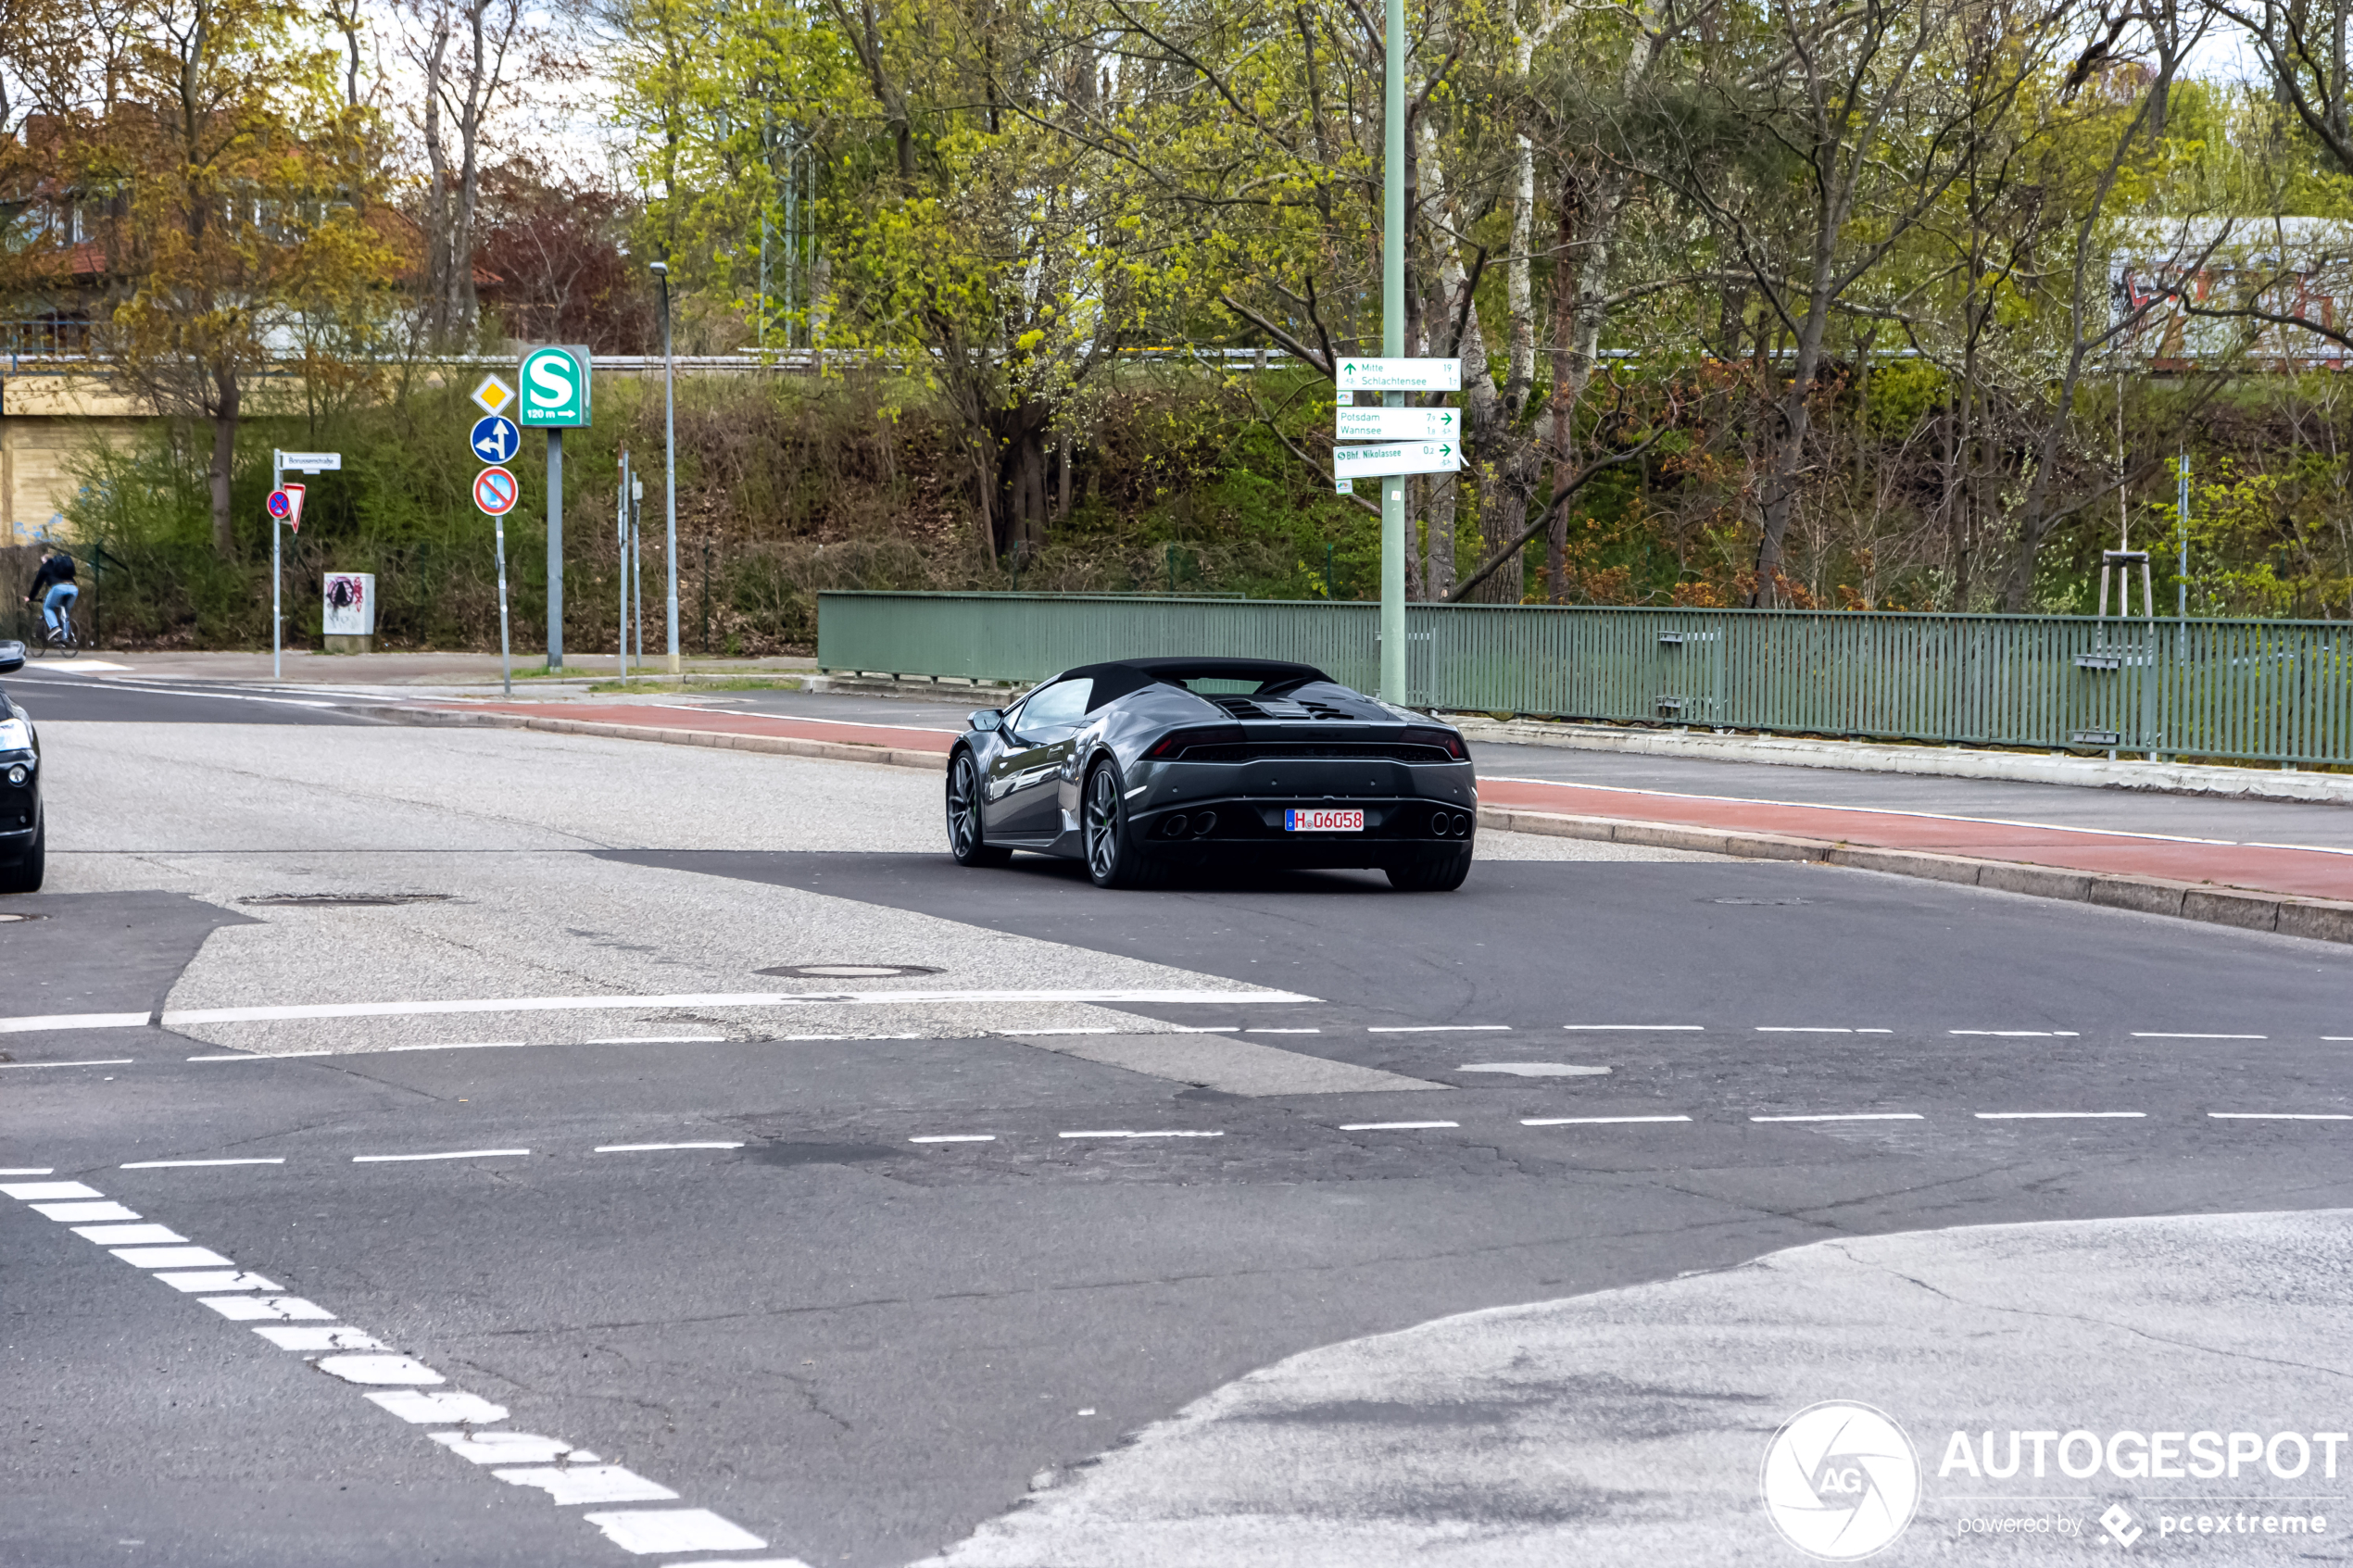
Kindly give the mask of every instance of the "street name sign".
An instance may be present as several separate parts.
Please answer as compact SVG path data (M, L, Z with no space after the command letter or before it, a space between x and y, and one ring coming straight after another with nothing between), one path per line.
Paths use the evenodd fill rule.
M519 365L521 384L520 422L524 428L585 428L590 424L591 373L589 350L584 345L569 346L544 346L529 351Z
M276 453L276 460L282 470L298 471L313 475L324 471L340 471L341 460L339 453L283 452Z
M1458 471L1461 466L1459 449L1453 443L1395 443L1377 445L1340 445L1333 448L1335 480Z
M506 414L515 403L516 392L499 377L494 373L486 375L472 394L472 400L487 413L495 416Z
M470 433L469 446L478 461L488 463L503 463L516 455L521 444L520 431L511 420L500 415L490 415L475 422Z
M479 508L486 514L500 518L512 509L519 498L520 487L515 476L506 468L494 466L481 470L473 483L472 495Z
M1459 358L1352 358L1340 361L1336 380L1339 392L1457 392L1461 390L1461 362Z
M1453 408L1396 408L1340 406L1335 410L1335 435L1340 441L1399 442L1453 441L1460 429L1460 411Z

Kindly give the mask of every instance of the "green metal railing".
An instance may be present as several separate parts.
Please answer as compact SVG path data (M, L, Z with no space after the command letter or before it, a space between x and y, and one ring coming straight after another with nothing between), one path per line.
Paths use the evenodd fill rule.
M2058 617L1415 604L1407 614L1407 684L1413 705L1598 721L1662 722L1782 733L2320 764L2353 762L2353 623L2198 620L2183 622ZM1088 661L1195 652L1300 660L1368 691L1378 680L1378 606L1346 602L826 591L820 595L819 665L828 671L1030 682Z

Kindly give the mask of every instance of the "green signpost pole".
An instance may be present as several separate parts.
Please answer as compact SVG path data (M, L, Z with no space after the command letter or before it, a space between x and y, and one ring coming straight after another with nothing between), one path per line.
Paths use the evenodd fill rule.
M547 667L551 672L562 670L563 656L563 538L562 534L563 466L562 429L551 427L547 430Z
M1403 180L1405 167L1403 54L1406 36L1403 0L1387 0L1385 19L1386 39L1382 312L1384 358L1399 358L1406 353L1403 265L1405 239ZM1380 659L1379 696L1401 707L1406 700L1406 650L1404 604L1404 571L1406 542L1405 479L1396 474L1381 477ZM1403 394L1390 393L1382 399L1387 406L1403 407Z

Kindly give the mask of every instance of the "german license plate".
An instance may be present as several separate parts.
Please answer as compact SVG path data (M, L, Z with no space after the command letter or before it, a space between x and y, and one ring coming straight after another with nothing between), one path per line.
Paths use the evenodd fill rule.
M1284 827L1286 832L1324 832L1362 833L1365 824L1363 809L1285 809Z

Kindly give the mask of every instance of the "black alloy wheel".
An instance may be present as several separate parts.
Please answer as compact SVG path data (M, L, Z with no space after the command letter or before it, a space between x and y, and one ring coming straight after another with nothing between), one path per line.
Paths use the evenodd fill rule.
M1011 850L985 844L980 813L981 793L977 765L969 750L959 750L951 760L946 786L946 818L952 856L960 865L982 867L1002 866L1010 860Z
M1088 774L1082 802L1083 840L1089 878L1100 887L1141 887L1153 882L1152 869L1134 847L1117 771L1111 763L1101 763Z
M1473 853L1470 844L1420 847L1383 867L1392 888L1401 891L1452 891L1461 886L1472 866Z

